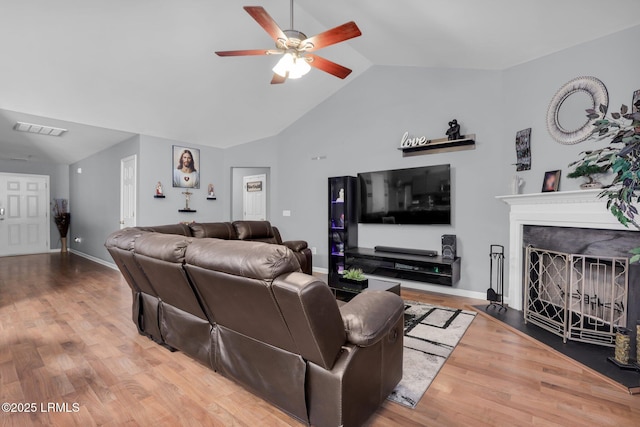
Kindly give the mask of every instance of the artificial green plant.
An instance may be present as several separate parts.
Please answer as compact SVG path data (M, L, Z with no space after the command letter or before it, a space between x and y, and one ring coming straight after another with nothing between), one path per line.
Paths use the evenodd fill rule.
M607 117L605 106L600 106L599 111L592 109L587 110L587 118L595 120L591 138L595 138L599 140L611 138L609 144L603 148L581 153L581 159L568 165L578 168L588 168L595 166L605 171L611 170L614 175L612 182L604 187L598 197L607 198L607 208L621 224L627 227L632 226L640 231L640 225L638 221L638 208L634 205L640 202L640 99L634 103L634 108L631 112L626 105L622 105L620 111L612 113ZM631 250L632 255L631 262L640 262L640 247Z

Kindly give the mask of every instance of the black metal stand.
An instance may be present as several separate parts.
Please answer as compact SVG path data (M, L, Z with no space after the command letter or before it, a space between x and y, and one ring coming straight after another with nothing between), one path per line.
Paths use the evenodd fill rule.
M504 305L504 299L503 295L504 287L504 246L500 245L490 245L490 286L487 292L487 299L489 303L485 310L492 308L498 308L499 312L508 308Z

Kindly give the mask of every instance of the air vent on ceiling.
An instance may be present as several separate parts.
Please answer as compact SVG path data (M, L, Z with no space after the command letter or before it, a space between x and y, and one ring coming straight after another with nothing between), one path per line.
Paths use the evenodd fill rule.
M67 129L53 127L35 124L26 123L22 122L16 122L13 128L14 130L22 132L26 132L43 135L56 136L60 136L66 132L67 132Z

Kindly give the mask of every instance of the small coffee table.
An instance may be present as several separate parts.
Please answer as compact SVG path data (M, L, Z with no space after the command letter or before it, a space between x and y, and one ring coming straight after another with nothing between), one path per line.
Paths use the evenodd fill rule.
M386 291L391 292L400 296L401 286L399 282L388 281L369 278L368 281L368 285L366 288L360 289L345 284L339 283L328 284L329 287L333 292L337 299L345 300L349 300L359 293L369 291ZM324 275L320 278L326 283L328 283L328 275Z

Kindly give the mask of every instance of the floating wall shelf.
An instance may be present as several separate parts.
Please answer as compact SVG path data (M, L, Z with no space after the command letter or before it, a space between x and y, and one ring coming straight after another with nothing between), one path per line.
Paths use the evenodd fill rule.
M413 146L403 146L397 148L403 152L403 157L427 154L432 154L441 152L445 152L466 150L475 149L475 144L476 134L467 134L463 138L454 140L448 140L448 138L444 138L431 140L426 140Z

